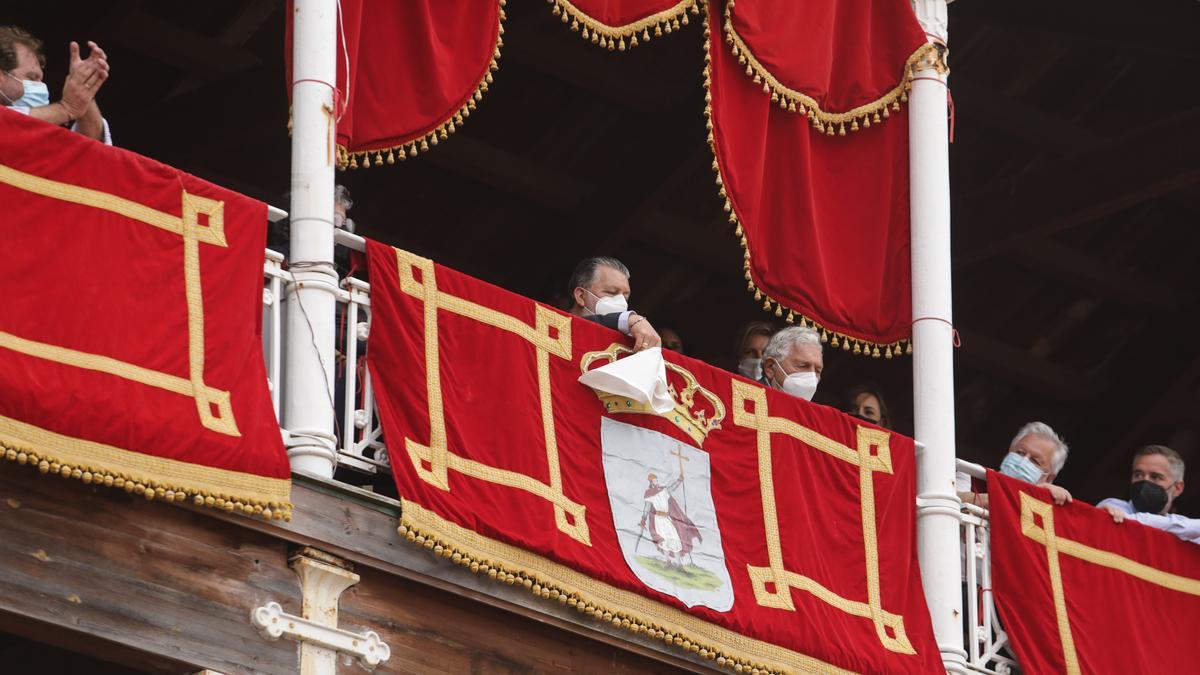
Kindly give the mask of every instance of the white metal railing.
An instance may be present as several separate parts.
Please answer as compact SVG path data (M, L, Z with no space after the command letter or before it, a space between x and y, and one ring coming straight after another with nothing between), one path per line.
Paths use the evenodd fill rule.
M276 419L280 419L280 407L282 384L281 378L282 348L282 326L283 300L282 293L283 285L289 281L290 275L281 268L285 257L281 253L267 249L264 263L263 316L262 334L263 340L263 350L269 388Z
M390 473L390 467L365 359L366 347L370 323L370 284L355 278L341 279L337 296L339 357L335 369L335 397L333 403L337 420L337 453L338 467L364 474ZM284 255L267 248L264 265L263 314L263 349L271 398L276 415L280 417L282 392L287 383L282 369L286 304L283 294L287 284L293 281L291 273L284 268ZM338 229L335 238L337 244L360 252L365 250L365 239Z
M975 672L1003 675L1021 671L1009 646L1008 637L1001 624L993 601L989 515L987 509L971 504L963 504L960 517L964 592L964 634L968 668ZM984 480L987 471L981 466L956 459L957 470L969 477Z

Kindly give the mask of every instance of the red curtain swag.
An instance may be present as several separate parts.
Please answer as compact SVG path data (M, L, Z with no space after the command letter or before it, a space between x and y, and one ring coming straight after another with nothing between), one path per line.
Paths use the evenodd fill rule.
M883 72L901 77L910 54L925 52L919 26L902 0L890 3L789 3L766 17L761 14L773 4L739 0L733 24L745 9L748 38L788 83L799 86L810 63L812 86L798 104L780 97L751 67L740 62L753 57L716 26L707 27L706 104L719 194L743 248L744 271L749 290L774 316L816 327L833 348L889 358L905 352L911 326L907 123L876 124L864 112L859 134L842 139L844 121L816 130L842 106L879 106L880 117L899 115L903 84L886 88ZM891 31L871 32L876 20L868 9L885 5L904 8ZM881 45L845 45L841 39L880 35ZM727 4L710 0L709 20L726 16ZM832 38L812 27L798 30L803 21L819 21L823 30L838 26ZM803 39L784 40L778 32L795 29ZM885 48L897 39L904 46ZM842 65L841 54L854 54Z
M402 2L368 2L364 0L342 0L338 46L338 78L335 96L337 123L337 159L339 168L366 168L404 160L443 142L465 122L491 84L500 59L506 0L406 0ZM285 48L290 96L292 47L289 21ZM347 59L350 76L347 81Z
M700 12L700 0L550 0L553 14L585 40L608 50L624 51L680 29L690 23L689 14L696 17Z

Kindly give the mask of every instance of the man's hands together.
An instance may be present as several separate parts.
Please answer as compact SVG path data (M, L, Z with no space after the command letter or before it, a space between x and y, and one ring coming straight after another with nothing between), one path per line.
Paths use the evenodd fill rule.
M95 107L94 97L109 76L109 66L105 52L94 42L88 41L90 52L86 59L81 57L79 43L72 41L69 45L70 60L69 71L63 89L63 93L60 103L72 120L78 120L84 117ZM98 117L98 107L95 111Z

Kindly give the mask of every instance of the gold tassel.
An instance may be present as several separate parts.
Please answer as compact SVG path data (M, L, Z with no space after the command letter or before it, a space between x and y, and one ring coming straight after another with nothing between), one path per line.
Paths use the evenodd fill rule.
M764 302L763 308L766 312L771 310L771 304L772 304L770 299L766 299Z
M845 127L844 122L839 124L838 135L843 137L846 135L846 131Z
M780 305L776 305L775 314L776 317L781 317L783 316L782 312L782 308Z
M835 348L839 347L839 343L838 336L837 337L836 333L830 343L833 348Z
M794 314L790 309L787 315L786 321L789 325L794 323Z
M859 342L855 340L853 347L853 354L860 355L862 352Z
M912 341L910 341L906 343L906 354L911 355L913 351L912 345Z
M821 343L827 343L829 339L828 333L823 328L819 331Z
M880 356L880 350L879 350L877 345L873 347L872 353L872 357L875 358L879 358Z
M618 40L618 50L623 52L626 51L626 43L623 37Z

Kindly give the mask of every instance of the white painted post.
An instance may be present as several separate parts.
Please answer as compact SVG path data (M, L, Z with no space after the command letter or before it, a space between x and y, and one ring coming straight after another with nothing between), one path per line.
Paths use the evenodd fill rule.
M943 663L949 672L966 673L963 640L959 501L955 488L955 429L950 228L950 209L946 73L940 61L923 63L917 78L909 95L910 160L914 410L915 433L919 446L917 457L917 538L923 585ZM915 12L925 31L944 43L948 35L948 0L913 0Z
M288 453L292 469L331 478L336 462L333 395L335 348L335 316L338 276L333 264L334 244L333 232L335 153L334 99L332 86L336 86L337 0L295 0L293 13L292 160L290 219L290 267L295 279L288 287L288 326L286 352L286 382L283 419L288 435Z

